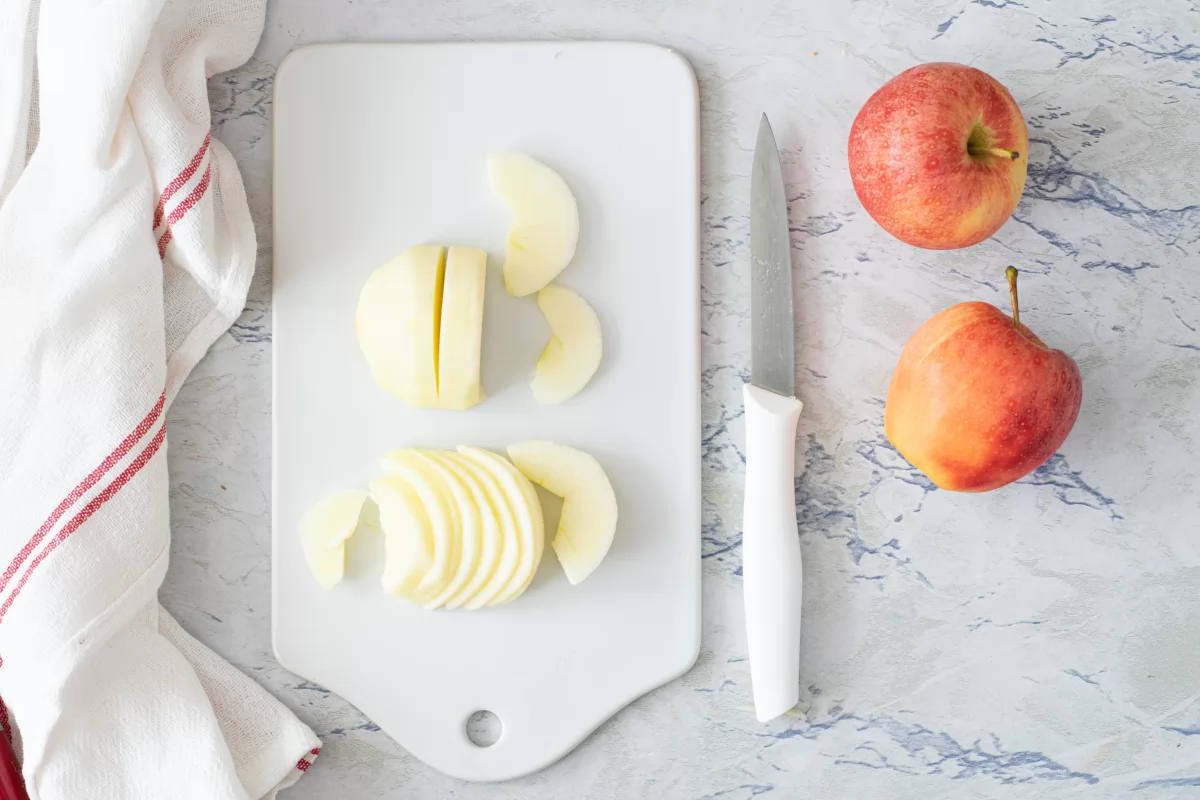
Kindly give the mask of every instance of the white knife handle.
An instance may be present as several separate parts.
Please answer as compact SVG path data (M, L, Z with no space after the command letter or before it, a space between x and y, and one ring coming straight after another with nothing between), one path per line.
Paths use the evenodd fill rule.
M797 524L794 487L796 426L802 407L801 401L746 384L744 388L746 456L742 552L744 597L748 651L756 716L761 723L771 720L793 707L799 699L799 668L802 586L802 566Z

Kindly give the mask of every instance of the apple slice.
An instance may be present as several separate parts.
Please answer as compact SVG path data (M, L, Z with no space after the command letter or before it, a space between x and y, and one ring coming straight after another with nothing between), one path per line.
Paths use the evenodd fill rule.
M438 354L438 397L440 407L464 411L485 398L480 383L481 346L486 272L486 252L479 248L450 246L446 256Z
M495 572L500 561L502 540L499 521L485 490L471 470L461 465L458 454L452 451L426 451L425 455L441 465L465 492L465 501L471 505L469 510L460 509L460 516L465 522L473 513L478 520L478 555L475 564L466 581L445 603L445 608L457 608L473 600ZM467 561L468 540L465 536L463 563ZM460 491L456 496L461 502L464 496Z
M425 604L425 608L456 608L462 601L459 596L478 568L481 548L481 524L479 511L464 484L429 451L411 451L414 458L424 463L429 477L439 484L444 497L448 498L452 516L455 520L456 543L459 557L450 579L438 594Z
M556 284L548 284L537 293L537 302L551 329L552 335L538 360L532 387L534 396L539 404L553 404L560 403L578 394L595 374L602 358L602 334L599 319L589 304L575 292Z
M483 491L483 502L480 506L485 528L489 517L497 524L499 536L498 554L494 568L479 591L461 607L467 610L474 610L491 604L505 589L518 567L521 548L521 541L517 521L502 486L494 475L482 465L458 452L446 452L444 457L453 461L458 468L469 474ZM487 547L485 534L485 552ZM485 557L481 555L481 564Z
M570 261L575 252L579 233L579 221L577 203L567 184L553 169L520 152L496 152L488 155L488 167L492 191L503 200L513 214L513 222L508 237L506 257L503 269L507 291L514 296L524 296L534 293L552 281Z
M356 314L357 339L376 383L408 404L421 407L438 407L437 372L445 247L424 245L411 248L374 271L361 289Z
M303 516L300 522L302 548L309 568L316 581L324 588L331 588L341 581L344 575L345 542L356 530L363 505L369 494L359 489L335 493L322 499Z
M385 592L417 602L424 602L430 599L417 589L433 565L434 551L432 525L419 496L406 480L396 475L386 475L372 481L369 486L370 495L379 508L380 526L385 538L385 563L381 582Z
M542 510L534 488L526 477L505 459L489 451L467 446L459 446L458 452L489 472L503 490L503 494L516 523L520 545L517 567L504 587L489 604L494 605L511 601L524 592L536 572L544 550L545 532Z
M430 523L433 558L432 566L414 589L414 599L426 606L441 596L457 573L460 561L460 540L458 511L449 491L420 454L414 450L403 449L387 453L382 460L382 470L387 475L395 475L408 483L420 500Z
M563 499L563 508L557 532L551 544L571 584L577 585L590 575L605 557L612 543L618 516L616 499L609 479L595 458L580 450L548 441L531 441L511 445L507 451L514 465L530 480Z

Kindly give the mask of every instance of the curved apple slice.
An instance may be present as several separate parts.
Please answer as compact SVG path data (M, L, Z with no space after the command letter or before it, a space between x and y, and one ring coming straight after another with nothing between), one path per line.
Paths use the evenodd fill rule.
M437 370L445 247L424 245L411 248L374 271L361 290L356 312L357 339L376 383L408 404L421 407L438 407Z
M484 495L480 508L486 529L488 516L495 521L499 533L498 550L495 566L487 580L462 607L468 610L473 610L489 605L503 592L517 569L521 550L520 535L517 522L503 488L495 476L484 466L458 452L447 452L445 456L470 475L482 490Z
M359 490L335 492L319 501L301 518L300 525L302 546L308 567L316 580L323 588L332 588L344 578L345 542L356 530L363 505L368 496L367 492Z
M607 475L594 457L580 450L548 441L531 441L512 445L507 449L511 460L530 480L563 499L563 508L557 532L551 544L571 584L577 585L590 575L608 553L614 535L618 516L616 498Z
M539 290L555 278L570 261L575 252L579 233L579 218L576 200L564 180L553 169L520 152L496 152L488 154L488 165L491 188L506 203L514 217L508 237L506 257L503 268L506 288L513 296L525 296Z
M380 523L385 539L385 563L381 581L385 592L420 603L430 599L417 588L433 566L434 550L432 525L418 494L404 478L396 475L386 475L372 481L369 486L370 495L379 508Z
M551 329L552 336L539 357L532 389L538 404L553 404L562 402L578 394L592 378L599 366L602 355L602 334L599 319L589 304L573 290L551 283L537 293L537 302Z
M511 601L525 591L537 570L544 550L545 531L542 510L534 488L526 477L505 459L489 451L467 446L459 446L458 452L488 471L501 487L517 526L520 550L516 569L504 587L488 605L495 605Z
M423 605L430 608L434 599L439 598L457 574L461 559L458 512L457 507L443 481L439 478L419 452L407 448L390 452L383 457L381 465L385 474L398 476L409 484L420 500L430 522L433 557L432 566L415 588L415 597L420 597Z
M463 491L455 495L460 501L464 499L470 505L469 509L460 509L460 516L465 522L473 513L478 522L478 553L474 567L468 575L466 581L445 603L446 608L457 608L473 600L495 572L500 558L502 541L499 521L485 490L470 469L459 463L460 456L452 451L428 451L424 454L439 463ZM467 562L470 537L464 527L464 540L463 563Z
M439 593L425 604L426 608L433 609L441 607L454 608L461 602L459 595L479 567L481 544L481 523L479 510L475 505L469 492L461 480L441 463L431 451L415 451L414 456L427 464L427 474L440 485L443 495L449 499L452 515L456 521L455 529L458 554L457 564L449 580Z

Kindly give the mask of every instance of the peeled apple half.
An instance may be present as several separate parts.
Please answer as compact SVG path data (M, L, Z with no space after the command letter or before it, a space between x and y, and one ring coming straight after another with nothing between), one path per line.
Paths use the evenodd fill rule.
M549 283L566 267L575 253L579 231L579 218L576 200L562 177L548 166L522 153L507 151L488 154L488 166L491 188L508 206L513 215L503 270L507 291L514 296L525 296L536 292Z
M481 342L486 272L486 252L478 248L423 245L411 248L374 271L361 289L356 316L357 339L376 384L413 406L464 410L480 402L484 396L480 383Z
M421 407L438 407L437 379L438 345L445 259L445 247L422 245L407 250L374 271L361 290L356 313L356 328L358 341L376 383L410 405Z

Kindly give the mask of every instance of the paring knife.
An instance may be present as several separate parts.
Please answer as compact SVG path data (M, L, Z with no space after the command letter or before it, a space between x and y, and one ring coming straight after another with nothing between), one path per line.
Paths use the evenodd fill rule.
M748 651L756 716L761 723L772 719L792 708L799 699L799 649L801 622L802 569L794 493L796 425L803 404L794 397L794 330L790 239L783 176L773 132L765 114L760 122L751 176L750 246L751 252L751 321L752 355L751 382L744 387L746 453L743 531L743 578Z

